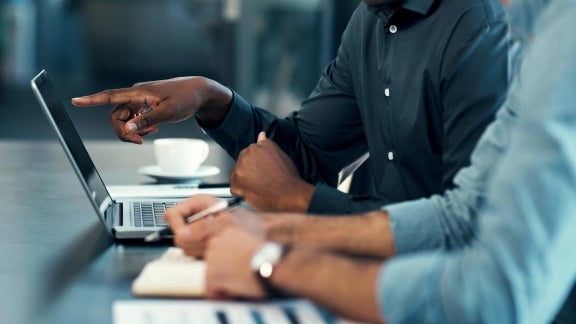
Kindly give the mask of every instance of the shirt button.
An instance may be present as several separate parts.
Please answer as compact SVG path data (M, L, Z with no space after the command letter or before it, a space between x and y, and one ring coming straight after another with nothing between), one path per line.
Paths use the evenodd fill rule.
M394 158L394 153L391 151L390 150L387 154L387 157L389 161L392 161Z
M391 25L389 28L390 33L394 34L395 33L397 32L397 26L395 25Z
M385 88L384 91L385 96L388 97L390 96L390 90L389 88Z

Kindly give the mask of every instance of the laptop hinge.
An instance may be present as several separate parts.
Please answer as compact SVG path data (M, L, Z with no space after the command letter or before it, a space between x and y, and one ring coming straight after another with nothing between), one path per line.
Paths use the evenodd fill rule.
M123 203L115 203L114 205L119 209L118 211L119 221L119 225L121 226L125 225L123 223L124 218L123 217L123 212L124 208L123 207Z

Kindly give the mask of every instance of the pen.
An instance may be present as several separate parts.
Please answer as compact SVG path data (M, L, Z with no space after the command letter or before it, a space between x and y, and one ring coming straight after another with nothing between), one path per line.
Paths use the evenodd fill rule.
M210 215L217 213L238 205L243 201L243 197L237 196L226 200L222 200L208 208L186 218L185 220L188 224ZM144 239L145 242L152 242L157 241L161 238L168 235L172 234L171 228L167 227L166 228L148 235Z

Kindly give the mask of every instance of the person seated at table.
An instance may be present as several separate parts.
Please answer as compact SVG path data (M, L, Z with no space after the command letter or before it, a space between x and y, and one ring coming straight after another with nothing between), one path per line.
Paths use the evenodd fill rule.
M236 93L213 80L200 77L189 77L135 84L132 88L108 90L99 94L71 99L75 106L117 104L109 116L114 129L122 140L142 144L143 136L157 131L159 123L181 121L194 116L201 127L237 161L230 178L231 192L244 197L251 206L259 210L328 213L346 213L367 211L389 203L430 196L452 187L456 171L469 164L470 153L484 129L492 120L505 95L509 80L507 22L502 6L495 0L363 0L354 12L343 35L337 55L321 76L317 85L298 110L284 119L248 103ZM337 190L339 171L370 155L376 195L349 195ZM244 149L254 142L262 130L275 142L265 142L256 149Z
M196 232L205 236L203 242L194 237L193 247L207 243L205 252L207 295L212 298L234 297L265 298L270 291L305 297L343 316L366 321L456 323L482 322L489 323L546 323L551 321L567 296L576 279L576 259L572 248L576 245L576 140L576 38L571 36L576 27L576 2L569 0L517 0L512 3L511 16L519 21L514 30L532 41L516 74L506 100L493 123L487 129L473 153L471 166L460 171L456 177L458 186L441 196L386 206L380 210L353 217L328 219L303 215L292 217L239 210L195 223L185 224L182 218L215 203L216 197L195 196L168 211L167 219L175 234L175 243L190 252L186 243ZM375 260L353 258L335 251L374 257ZM291 225L278 232L274 230L274 222ZM331 245L333 252L320 249ZM360 229L358 235L345 235ZM219 230L207 231L208 227Z

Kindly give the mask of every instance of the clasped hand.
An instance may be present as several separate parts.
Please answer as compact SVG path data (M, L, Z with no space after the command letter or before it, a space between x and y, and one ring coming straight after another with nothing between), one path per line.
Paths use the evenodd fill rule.
M274 141L267 139L263 132L258 135L257 143L251 145L240 152L237 162L230 176L230 185L232 194L243 196L246 202L256 210L264 211L306 212L315 187L305 182L300 176L294 164L288 156Z

